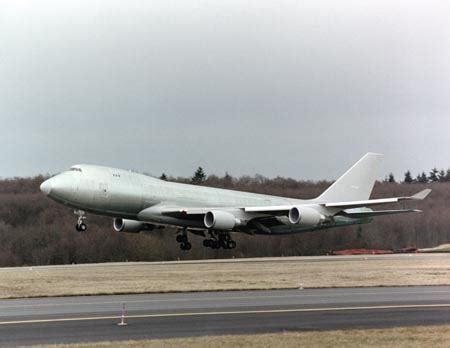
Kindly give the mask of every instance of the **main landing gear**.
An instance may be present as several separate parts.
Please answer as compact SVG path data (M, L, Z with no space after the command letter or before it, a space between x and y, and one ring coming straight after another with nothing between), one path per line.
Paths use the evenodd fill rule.
M192 247L191 243L188 240L187 232L184 228L181 232L183 233L178 235L177 234L176 240L179 244L180 242L180 249L183 250L190 250Z
M203 240L203 245L210 248L215 249L223 248L224 249L233 249L236 247L236 243L231 237L229 233L219 233L212 231L208 231L210 238ZM180 250L190 250L192 247L191 243L188 241L187 230L185 229L180 230L181 233L176 236L176 240L180 245Z
M211 237L210 239L205 239L203 242L204 247L208 247L214 249L224 248L225 249L233 249L236 247L236 243L233 239L232 241L230 234L226 233L221 233L217 234L213 233L215 232L209 231L209 233Z
M75 209L74 214L78 215L78 218L77 223L75 226L75 227L78 232L83 232L87 230L87 225L83 222L88 218L85 216L85 212L81 210L76 210Z

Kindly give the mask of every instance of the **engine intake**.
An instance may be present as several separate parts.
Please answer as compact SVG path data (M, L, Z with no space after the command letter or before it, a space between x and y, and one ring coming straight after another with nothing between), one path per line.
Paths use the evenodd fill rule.
M290 224L296 224L302 226L314 226L318 225L325 220L325 217L316 210L309 207L299 206L297 207L292 207L289 212L288 216Z
M138 233L142 231L149 231L153 230L154 226L140 221L131 220L118 218L114 218L113 222L113 226L115 231L119 232Z
M225 230L231 230L237 226L239 226L242 224L241 220L237 218L232 214L228 212L222 211L210 211L205 214L204 219L204 224L208 229Z

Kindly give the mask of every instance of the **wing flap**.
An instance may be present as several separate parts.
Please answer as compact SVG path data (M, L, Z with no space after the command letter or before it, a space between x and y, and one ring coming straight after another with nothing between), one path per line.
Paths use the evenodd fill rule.
M340 215L352 218L365 218L396 214L407 213L418 213L422 212L421 210L411 209L407 209L405 210L386 210L374 211L352 212L344 211L338 215Z

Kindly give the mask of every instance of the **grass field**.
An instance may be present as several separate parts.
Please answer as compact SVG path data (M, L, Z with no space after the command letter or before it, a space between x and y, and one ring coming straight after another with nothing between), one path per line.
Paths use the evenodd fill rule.
M219 346L223 348L246 347L298 347L302 346L311 347L396 347L404 348L427 347L448 347L450 340L450 326L423 326L415 327L384 329L330 331L288 332L272 334L232 336L211 336L191 338L165 339L134 341L124 341L66 345L45 346L55 348L62 348L121 347L127 348L156 347L178 347L182 348L199 347L210 347Z
M0 298L108 294L193 291L297 288L329 287L396 286L423 285L450 285L450 259L448 254L364 256L351 257L301 258L257 259L240 262L235 261L179 263L181 262L153 263L132 263L8 268L0 269Z

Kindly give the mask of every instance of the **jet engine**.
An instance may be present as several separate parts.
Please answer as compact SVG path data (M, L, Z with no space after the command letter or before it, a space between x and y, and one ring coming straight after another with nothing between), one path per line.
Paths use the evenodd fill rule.
M237 218L232 214L228 212L224 211L217 210L215 211L210 211L205 214L204 219L204 224L208 229L223 230L232 230L233 228L242 224L241 220Z
M149 231L153 230L154 226L140 221L131 220L118 218L114 218L113 223L114 231L121 232L138 233L142 231Z
M314 226L318 225L325 220L325 217L316 210L310 207L299 206L295 206L290 209L288 216L290 224L296 224L302 226Z

